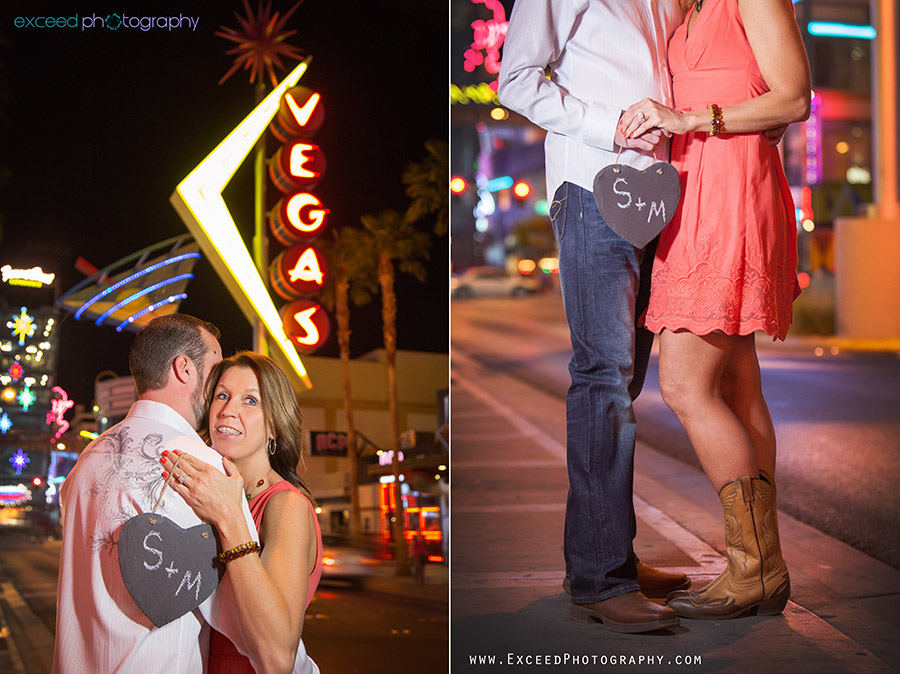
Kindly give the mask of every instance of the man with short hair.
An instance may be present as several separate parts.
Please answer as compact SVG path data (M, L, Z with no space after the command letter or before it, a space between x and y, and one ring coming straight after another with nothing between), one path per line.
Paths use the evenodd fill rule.
M157 512L185 529L201 524L200 519L174 490L164 488L160 458L163 450L189 449L191 454L223 470L222 457L202 442L196 431L205 420L204 390L209 373L222 358L216 326L186 314L173 314L151 320L134 339L129 360L138 396L125 419L96 438L82 453L59 492L64 534L59 569L57 627L53 669L54 674L165 672L169 674L194 674L206 671L210 624L228 637L254 661L254 654L246 653L233 597L226 576L212 595L200 607L157 629L136 605L125 586L119 567L117 545L123 523L142 512ZM301 640L294 673L315 674L319 670L307 655ZM256 529L246 503L241 499L250 531L256 538Z
M667 40L683 20L679 0L516 0L511 14L499 78L499 101L546 130L545 151L547 188L552 224L559 246L561 290L573 348L567 404L567 456L569 479L564 544L571 619L584 622L595 620L616 632L637 633L672 627L680 622L672 610L649 601L643 592L658 596L690 585L686 575L665 573L639 563L634 554L633 471L635 424L632 402L642 387L653 335L635 326L648 301L653 246L639 250L616 235L600 215L592 194L593 178L602 167L618 162L643 169L668 156L663 136L657 128L637 138L624 138L619 128L619 116L630 104L648 97L669 105L673 103L667 60Z

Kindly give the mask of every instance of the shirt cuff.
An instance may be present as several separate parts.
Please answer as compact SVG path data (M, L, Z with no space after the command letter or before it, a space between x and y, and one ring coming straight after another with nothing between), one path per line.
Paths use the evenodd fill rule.
M588 105L584 128L584 142L588 145L612 152L616 151L615 140L616 129L623 110L617 107L591 101Z

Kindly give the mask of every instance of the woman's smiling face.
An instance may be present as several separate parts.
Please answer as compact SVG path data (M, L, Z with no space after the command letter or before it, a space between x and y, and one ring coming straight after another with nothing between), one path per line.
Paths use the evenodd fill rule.
M246 367L234 366L229 368L221 375L214 392L209 412L209 431L211 440L217 452L234 460L249 456L260 450L265 451L267 438L266 424L257 377L254 371Z

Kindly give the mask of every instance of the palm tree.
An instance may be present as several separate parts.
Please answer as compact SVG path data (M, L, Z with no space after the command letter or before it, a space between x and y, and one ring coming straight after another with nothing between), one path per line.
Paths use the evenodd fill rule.
M407 185L406 194L413 200L406 212L406 222L413 223L430 214L436 214L434 229L435 235L442 236L448 231L449 197L448 143L433 139L426 142L426 156L419 162L412 162L407 165L402 175L402 182Z
M345 414L348 438L348 461L350 504L350 538L357 538L361 533L361 523L358 484L358 454L352 406L352 395L350 377L350 301L356 306L368 304L376 287L370 250L363 245L362 230L348 227L332 230L332 240L323 242L322 249L330 264L330 281L320 298L327 308L335 311L338 325L337 336L340 354Z
M239 68L250 72L250 84L254 85L256 105L260 103L266 96L265 74L267 74L273 88L278 85L275 69L285 70L282 56L297 59L303 58L303 51L285 41L298 30L286 30L286 22L304 0L299 0L286 13L272 12L271 0L259 1L256 13L251 8L248 0L243 0L244 16L234 12L235 18L241 27L237 29L221 26L213 34L236 44L225 53L234 56L233 64L217 84L224 84ZM266 144L267 134L263 134L256 143L254 163L254 224L253 255L254 261L263 279L267 279L268 257L267 237L265 229L266 179ZM267 354L267 343L265 330L260 319L253 319L254 332L253 345L256 352Z
M422 261L429 258L429 235L416 229L405 219L404 215L394 210L384 210L380 214L363 216L361 220L366 232L370 250L375 253L377 264L376 271L382 297L383 335L387 364L390 424L393 455L393 487L397 509L393 526L397 566L396 575L409 575L410 571L404 529L404 515L401 497L399 462L399 421L397 405L396 362L396 319L395 270L412 275L422 282L427 272Z

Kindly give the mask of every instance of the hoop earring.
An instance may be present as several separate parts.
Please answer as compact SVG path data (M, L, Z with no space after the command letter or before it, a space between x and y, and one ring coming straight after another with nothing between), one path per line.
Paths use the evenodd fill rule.
M269 455L274 455L277 448L276 439L270 438L268 442L267 449Z

